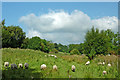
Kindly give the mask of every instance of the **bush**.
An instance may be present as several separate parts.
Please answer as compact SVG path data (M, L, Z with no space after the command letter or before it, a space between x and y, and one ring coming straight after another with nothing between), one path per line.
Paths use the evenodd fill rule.
M76 49L74 49L70 51L71 56L72 55L75 54L79 55L80 54L78 50Z
M54 48L54 49L51 50L50 53L58 53L58 50Z

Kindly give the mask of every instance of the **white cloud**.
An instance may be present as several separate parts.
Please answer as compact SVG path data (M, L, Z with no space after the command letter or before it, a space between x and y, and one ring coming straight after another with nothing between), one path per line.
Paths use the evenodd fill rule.
M66 12L63 10L59 10L61 11L51 11L48 13L38 16L32 13L26 16L23 16L18 20L27 27L28 31L27 36L29 37L38 36L45 39L50 40L52 40L54 42L66 44L75 43L79 43L84 41L84 38L85 34L94 24L95 28L104 29L111 29L115 32L117 32L117 26L118 24L117 17L113 16L114 17L105 17L97 19L92 19L86 14L81 11L75 10L71 13Z

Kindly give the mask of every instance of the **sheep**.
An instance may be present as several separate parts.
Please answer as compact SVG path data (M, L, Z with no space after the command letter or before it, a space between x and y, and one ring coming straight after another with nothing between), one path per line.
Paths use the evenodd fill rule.
M9 65L9 62L5 62L4 65L5 69L7 67L8 69Z
M21 64L19 64L19 68L23 68L23 65Z
M76 66L72 65L72 71L75 72L75 67Z
M102 65L102 62L99 62L98 65Z
M90 63L90 61L87 61L85 65L89 65Z
M53 67L53 70L57 70L57 66L55 64Z
M104 65L105 65L105 62L101 63Z
M105 71L103 71L103 75L107 74L107 72Z
M46 65L44 64L42 64L41 67L42 70L46 69Z
M110 56L110 54L107 55Z
M54 57L54 55L50 55L53 57Z
M25 69L28 69L29 64L27 63L24 64Z
M109 62L108 66L110 67L111 65Z
M57 56L53 56L55 57L56 60L57 58Z
M17 65L15 64L11 64L11 69L17 69Z

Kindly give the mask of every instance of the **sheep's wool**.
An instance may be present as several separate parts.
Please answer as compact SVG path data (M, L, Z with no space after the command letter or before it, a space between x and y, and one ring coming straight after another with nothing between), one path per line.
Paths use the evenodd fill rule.
M4 65L6 67L10 66L9 65L9 62L5 62Z
M107 73L106 71L103 71L103 75Z
M55 64L53 67L54 70L57 70L57 66Z
M20 66L18 67L23 68L23 65L21 64L18 65Z
M108 66L111 66L111 64L108 64Z
M88 61L87 60L86 65L90 64L90 61Z
M41 69L45 69L46 67L45 63L44 65L43 63L41 66Z

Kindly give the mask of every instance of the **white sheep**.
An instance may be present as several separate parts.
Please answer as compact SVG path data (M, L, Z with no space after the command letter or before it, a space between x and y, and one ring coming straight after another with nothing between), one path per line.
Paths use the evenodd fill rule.
M101 63L104 65L105 65L105 62Z
M46 69L46 65L44 64L42 64L41 67L41 69L44 69L42 70Z
M108 66L110 67L111 65L109 62Z
M72 71L75 72L75 67L76 66L72 65Z
M98 65L102 65L102 62L98 62Z
M28 69L29 64L27 63L24 64L25 69Z
M85 65L89 65L90 63L90 61L87 61Z
M8 69L9 65L9 62L5 62L4 65L5 69L7 67Z
M54 57L54 55L50 55L53 57Z
M19 68L23 68L23 65L21 64L19 64Z
M53 70L57 70L57 66L55 64L53 67Z
M56 58L57 60L57 56L53 56Z
M11 64L11 69L17 69L17 65L15 64Z
M105 71L103 71L103 75L107 74L107 72Z

